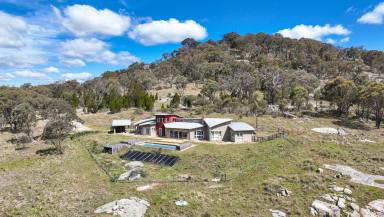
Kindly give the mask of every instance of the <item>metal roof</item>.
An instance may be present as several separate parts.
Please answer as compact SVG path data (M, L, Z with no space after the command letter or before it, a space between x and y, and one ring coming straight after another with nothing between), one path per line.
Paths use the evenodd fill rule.
M203 119L204 121L210 128L224 123L232 121L232 119L222 118L205 118Z
M138 124L139 126L152 125L156 125L156 122L154 121L148 121L140 124Z
M112 122L112 126L130 126L131 124L131 120L127 119L128 120L113 120Z
M176 114L166 113L156 113L155 116L175 116L180 117L180 116Z
M234 131L255 131L255 128L248 124L243 122L234 122L230 124L229 127L230 128Z
M203 125L199 123L185 122L171 122L173 123L168 123L164 124L165 128L172 129L194 129L203 127Z
M140 120L134 123L134 125L140 125L147 122L155 121L155 119L153 116L152 118L148 118L146 119Z

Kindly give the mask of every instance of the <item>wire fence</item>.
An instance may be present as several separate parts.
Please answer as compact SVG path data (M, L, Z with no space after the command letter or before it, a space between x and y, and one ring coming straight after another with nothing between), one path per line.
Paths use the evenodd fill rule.
M283 138L287 137L288 133L285 131L279 131L271 135L262 137L255 137L255 142L263 142L273 140L277 138Z

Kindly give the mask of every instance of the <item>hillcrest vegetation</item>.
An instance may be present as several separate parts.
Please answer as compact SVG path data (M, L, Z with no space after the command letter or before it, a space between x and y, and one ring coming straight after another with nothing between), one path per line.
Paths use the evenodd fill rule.
M19 87L0 87L0 110L1 144L4 148L0 156L0 215L11 216L93 216L95 208L113 200L135 196L147 199L151 205L147 212L149 216L271 216L270 209L284 210L290 216L310 216L308 208L312 206L312 201L330 190L330 185L340 185L353 191L353 197L362 207L373 200L383 199L383 189L350 182L349 177L324 169L326 164L346 164L366 173L384 176L384 132L382 128L384 109L384 53L356 47L340 48L310 39L289 39L280 35L227 33L220 40L201 42L189 38L182 41L180 48L165 54L158 60L152 63L135 62L125 69L104 72L101 76L80 83L74 80L35 86L27 83ZM129 119L133 121L153 117L155 113L177 114L186 118L229 118L246 122L256 128L256 137L263 138L257 142L236 144L197 142L190 148L180 152L156 149L152 152L178 156L181 160L173 167L164 167L145 163L143 179L136 182L117 182L118 177L126 170L126 161L121 159L121 154L108 154L103 152L103 145L118 143L122 140L144 138L155 143L155 139L128 134L109 134L112 119ZM324 134L315 132L319 127L336 129L336 133ZM269 141L262 140L283 131L287 136ZM139 191L136 187L156 183L151 191ZM176 206L174 202L182 199L190 203L185 206ZM282 190L288 194L280 196Z

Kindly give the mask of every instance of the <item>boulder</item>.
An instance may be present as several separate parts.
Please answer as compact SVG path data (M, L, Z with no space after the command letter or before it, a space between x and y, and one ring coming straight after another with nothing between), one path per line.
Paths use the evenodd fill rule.
M384 199L380 199L372 201L368 204L368 208L376 212L378 212L384 216Z
M379 217L379 216L372 212L368 209L364 209L363 207L360 211L362 217Z
M318 212L316 211L317 210L312 207L310 207L310 214L313 216L317 216L318 214Z
M126 162L125 167L127 167L129 169L140 168L144 167L144 164L140 161L132 161L127 163Z
M118 180L121 181L128 180L130 181L138 179L144 176L145 176L145 172L139 168L136 168L129 170L126 172L125 172L119 176Z
M348 189L349 188L344 188L343 192L348 195L351 195L352 194L352 190Z
M316 172L321 174L321 172L322 174L324 170L322 168L318 168L316 171Z
M355 203L351 203L350 206L351 209L358 212L360 209L359 205L358 205Z
M339 198L337 202L337 206L341 209L345 209L346 205L345 204L345 199L343 198Z
M317 212L320 216L325 217L340 217L340 211L339 207L335 206L335 205L318 200L316 200L312 202L312 206Z
M120 216L121 217L144 217L146 211L150 205L148 201L144 200L135 197L131 197L128 199L123 199L114 201L106 204L97 208L94 212L97 214L102 213L106 213Z
M347 213L347 217L360 217L360 215L358 211L352 211L354 212Z
M337 185L332 185L331 187L331 191L332 190L336 192L343 192L344 190L344 188L336 186Z
M320 196L320 198L332 203L336 202L336 201L331 195L327 194L324 194Z
M286 213L279 210L276 210L270 209L270 213L271 212L273 217L285 217L288 215Z

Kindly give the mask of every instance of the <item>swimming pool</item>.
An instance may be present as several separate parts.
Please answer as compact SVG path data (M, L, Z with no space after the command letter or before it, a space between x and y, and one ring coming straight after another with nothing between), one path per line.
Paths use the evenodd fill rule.
M150 148L156 148L167 149L176 150L177 147L172 145L157 144L155 143L147 143L142 146Z

